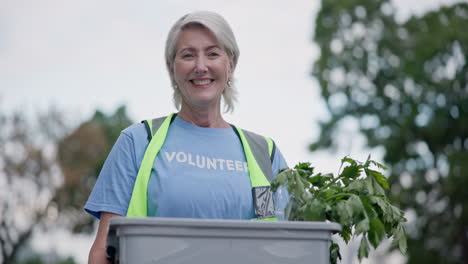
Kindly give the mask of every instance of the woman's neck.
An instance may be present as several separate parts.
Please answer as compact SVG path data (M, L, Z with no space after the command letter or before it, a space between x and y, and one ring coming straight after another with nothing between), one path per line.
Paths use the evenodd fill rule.
M178 113L178 117L185 121L190 123L201 127L214 128L228 128L231 126L223 118L218 107L218 111L211 111L207 109L205 110L200 110L190 109L190 107L182 105L180 112Z

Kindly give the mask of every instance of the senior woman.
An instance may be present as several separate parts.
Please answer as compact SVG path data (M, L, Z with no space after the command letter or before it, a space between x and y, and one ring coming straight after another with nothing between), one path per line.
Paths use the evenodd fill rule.
M270 219L280 217L287 201L287 195L270 194L269 183L274 175L287 165L281 153L271 140L231 125L222 117L221 102L223 97L225 111L232 111L236 93L233 78L239 55L239 50L231 28L221 16L212 12L194 12L180 18L171 29L167 38L165 54L166 63L174 91L174 101L179 113L133 125L121 132L101 171L95 186L85 206L87 212L100 219L97 235L89 254L89 263L106 263L105 246L109 219L115 216L144 216L225 219Z

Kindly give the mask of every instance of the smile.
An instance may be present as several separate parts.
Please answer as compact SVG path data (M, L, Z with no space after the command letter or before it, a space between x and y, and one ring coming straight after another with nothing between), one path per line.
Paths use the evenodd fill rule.
M214 80L210 79L197 80L193 79L195 80L191 80L189 81L196 85L202 86L203 85L207 85L209 84Z

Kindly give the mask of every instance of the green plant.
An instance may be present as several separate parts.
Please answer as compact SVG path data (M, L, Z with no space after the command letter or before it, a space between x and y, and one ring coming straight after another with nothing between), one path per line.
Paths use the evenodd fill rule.
M280 172L272 183L272 188L275 192L279 186L286 186L290 196L290 200L285 210L286 218L291 221L323 221L327 220L341 224L342 230L339 234L347 244L353 236L363 235L358 252L359 260L369 255L369 243L376 249L386 234L388 238L393 237L392 246L398 248L402 253L406 253L406 234L403 224L406 220L401 210L391 204L384 191L389 188L386 178L379 170L388 169L383 165L369 158L366 161L362 162L346 157L341 160L340 174L336 177L331 174L314 173L314 169L310 163L300 163L292 169L286 169ZM330 248L330 262L334 264L341 258L338 245L332 241Z

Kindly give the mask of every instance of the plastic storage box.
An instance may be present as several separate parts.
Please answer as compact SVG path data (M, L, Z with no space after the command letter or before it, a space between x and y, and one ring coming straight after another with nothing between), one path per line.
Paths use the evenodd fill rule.
M239 220L215 220L172 218L135 218L117 217L110 220L107 251L110 256L114 255L113 263L130 264L148 263L175 264L250 264L300 264L324 264L329 263L329 246L332 233L341 230L340 225L336 223L318 222L259 221Z

